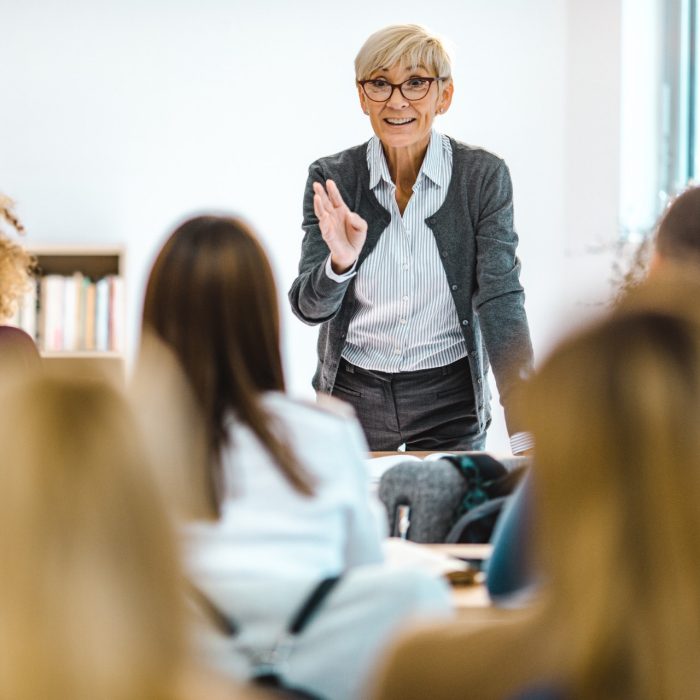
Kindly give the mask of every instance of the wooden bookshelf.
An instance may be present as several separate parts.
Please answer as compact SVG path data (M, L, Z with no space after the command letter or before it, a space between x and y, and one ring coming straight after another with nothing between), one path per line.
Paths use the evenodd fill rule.
M90 246L34 244L26 247L37 259L37 289L27 297L24 308L19 312L18 324L33 335L49 369L55 371L105 376L111 380L122 382L124 377L125 319L124 266L124 250L116 246ZM29 320L32 308L36 309L34 321ZM51 276L51 284L45 284L47 276Z

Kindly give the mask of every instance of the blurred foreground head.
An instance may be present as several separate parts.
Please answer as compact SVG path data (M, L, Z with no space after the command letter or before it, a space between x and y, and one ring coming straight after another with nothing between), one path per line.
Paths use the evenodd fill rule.
M652 269L656 269L670 263L683 266L692 265L696 267L696 274L700 275L700 187L693 187L688 189L674 199L663 214L659 222L656 233L654 256L652 260Z
M700 653L700 374L700 323L696 308L700 285L677 278L642 285L613 315L562 344L544 364L527 391L526 408L536 440L536 529L542 568L549 581L555 623L566 636L576 687L583 697L700 697L700 676L697 672L697 658Z
M29 286L36 262L33 256L29 253L18 243L10 238L6 233L7 228L20 234L24 233L24 228L14 211L14 202L8 197L0 192L0 323L7 321L14 313L17 301Z
M10 417L0 423L0 442L3 458L0 474L0 559L3 563L0 592L0 697L24 700L55 697L76 700L116 700L176 697L172 689L181 675L185 649L180 573L170 524L149 474L149 465L134 422L123 397L103 383L44 376L6 387L2 399Z

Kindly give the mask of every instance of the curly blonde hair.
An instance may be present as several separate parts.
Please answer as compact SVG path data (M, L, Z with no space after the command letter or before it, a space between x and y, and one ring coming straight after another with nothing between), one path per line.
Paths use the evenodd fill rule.
M9 238L0 226L0 322L4 322L13 315L18 300L24 292L30 288L36 265L36 259L20 245ZM24 233L24 227L13 211L14 203L10 198L0 193L0 224L6 223L18 233Z

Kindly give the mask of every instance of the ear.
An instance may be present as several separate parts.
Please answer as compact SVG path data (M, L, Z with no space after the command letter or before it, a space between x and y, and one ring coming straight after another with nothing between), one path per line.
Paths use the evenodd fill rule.
M443 88L437 104L437 112L441 114L445 113L448 110L451 103L454 89L451 78Z
M361 107L365 115L370 113L367 106L367 99L361 86L357 84L358 95Z

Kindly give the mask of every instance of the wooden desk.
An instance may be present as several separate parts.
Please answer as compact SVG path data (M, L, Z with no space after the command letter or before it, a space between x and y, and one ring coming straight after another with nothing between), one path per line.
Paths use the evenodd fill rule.
M434 551L461 559L476 559L485 560L490 558L493 548L491 544L461 544L427 544L421 545Z
M396 538L390 538L385 541L384 549L389 565L404 565L421 568L439 575L440 571L446 571L452 556L458 559L484 559L490 556L492 549L491 545L470 544L420 544ZM491 602L484 584L477 583L472 585L452 585L451 590L455 607L459 610L490 607Z
M412 457L423 458L436 452L443 452L456 455L463 454L467 452L446 450L447 451L434 450L436 451L371 451L368 455L369 458L389 456L406 456L410 459Z
M475 608L491 608L491 601L484 583L479 583L472 585L455 585L451 587L453 599L456 609L461 612ZM490 557L493 547L489 544L427 544L422 546L436 552L461 559L475 559L484 560Z

